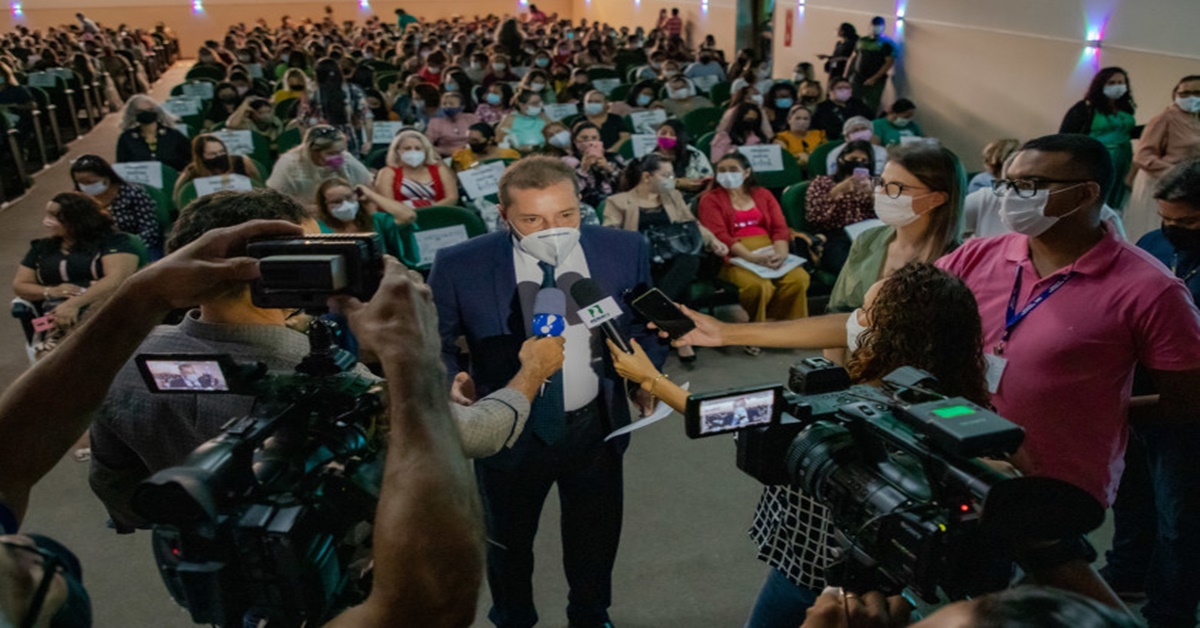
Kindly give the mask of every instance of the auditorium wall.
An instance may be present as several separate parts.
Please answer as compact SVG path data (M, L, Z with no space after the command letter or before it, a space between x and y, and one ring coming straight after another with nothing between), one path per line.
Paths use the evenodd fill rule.
M574 0L573 6L575 19L599 20L615 26L628 25L632 27L643 26L647 31L655 27L660 10L678 8L686 26L685 37L695 46L708 34L714 35L718 46L731 54L735 49L738 24L738 0L709 0L703 3L698 0L683 2L673 2L658 0Z
M901 61L884 101L886 105L899 95L913 99L918 105L917 117L929 136L940 137L973 171L981 168L980 150L990 140L1003 137L1026 139L1056 131L1065 111L1082 96L1094 72L1103 67L1118 65L1128 70L1141 124L1171 104L1171 88L1184 75L1200 74L1200 51L1195 28L1200 22L1200 3L1196 0L823 0L807 0L802 11L795 0L783 0L775 11L775 75L789 77L796 62L807 60L817 64L819 78L826 78L815 55L831 53L839 23L852 22L861 33L868 31L871 16L882 15L888 19L888 33L902 45ZM1088 50L1089 33L1103 37L1100 50ZM786 43L787 12L794 14L791 47ZM900 31L896 34L896 11L906 12Z

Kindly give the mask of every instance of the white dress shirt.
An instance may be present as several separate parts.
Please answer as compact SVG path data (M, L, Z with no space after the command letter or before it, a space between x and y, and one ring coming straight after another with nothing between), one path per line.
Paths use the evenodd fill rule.
M599 394L600 381L598 371L592 364L597 359L593 356L592 331L574 317L575 311L567 311L568 322L574 319L577 323L568 325L563 335L565 339L565 360L563 369L564 409L569 412L581 409L596 399ZM543 274L536 258L521 250L514 241L514 264L517 284L530 283L541 286ZM564 261L555 268L556 280L567 274L575 274L584 278L590 278L590 271L581 245L577 245ZM572 301L568 293L568 302Z

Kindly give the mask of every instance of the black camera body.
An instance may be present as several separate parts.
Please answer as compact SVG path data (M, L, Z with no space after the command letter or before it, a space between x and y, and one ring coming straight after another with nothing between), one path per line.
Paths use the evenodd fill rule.
M303 237L270 237L252 240L247 246L247 255L260 260L260 277L252 283L252 302L259 308L287 308L317 311L325 309L328 298L337 295L350 295L365 301L371 298L382 282L384 246L381 237L376 233L307 235Z
M136 488L131 503L133 510L153 525L153 550L163 579L172 597L189 610L194 622L226 626L256 625L262 619L270 626L318 625L343 609L364 601L370 589L369 571L358 566L369 562L370 532L382 482L387 427L385 390L377 379L351 372L353 358L333 345L330 324L318 318L309 333L311 352L294 372L268 373L264 365L238 366L225 356L139 356L138 363L151 388L166 392L243 394L256 397L251 413L230 420L219 435L199 447L179 466L161 470ZM190 390L160 390L164 383L172 389L182 385L179 380L194 382ZM171 368L189 367L186 378L170 372Z
M765 485L792 485L829 509L838 543L837 558L825 574L830 584L861 592L875 590L894 595L907 588L927 601L939 600L941 593L954 600L1006 587L1013 561L1003 555L1011 533L998 518L993 526L985 515L989 495L998 487L1021 481L998 473L975 457L1013 453L1024 438L1022 428L962 398L943 398L932 390L937 384L927 373L906 366L884 378L884 387L850 384L844 370L821 358L809 358L792 366L783 415L777 423L737 432L737 466Z

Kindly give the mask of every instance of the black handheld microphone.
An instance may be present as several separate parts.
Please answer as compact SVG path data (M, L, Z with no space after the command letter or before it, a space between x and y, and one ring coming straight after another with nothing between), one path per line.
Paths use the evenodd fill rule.
M538 337L553 337L562 336L566 327L566 295L558 288L547 287L540 290L536 296L533 309L532 334Z
M576 282L570 289L572 297L578 305L586 311L591 308L600 306L600 302L606 298L605 293L597 283L591 279L584 278ZM611 340L623 351L630 354L634 353L628 341L616 326L611 319L603 322L599 326L607 338Z

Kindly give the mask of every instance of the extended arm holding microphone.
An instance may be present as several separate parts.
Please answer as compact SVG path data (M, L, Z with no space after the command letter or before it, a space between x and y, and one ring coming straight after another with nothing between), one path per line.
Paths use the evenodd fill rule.
M587 310L592 306L597 306L608 297L596 281L589 279L582 279L574 284L571 289L571 296L579 306ZM598 325L608 342L630 356L635 353L634 345L614 322L615 316ZM637 405L643 416L647 416L653 409L655 404L654 399L656 395L652 395L647 388L637 388L630 392L632 400ZM657 368L661 368L666 355L659 353L656 359L648 356L648 360ZM648 276L648 265L645 269Z

